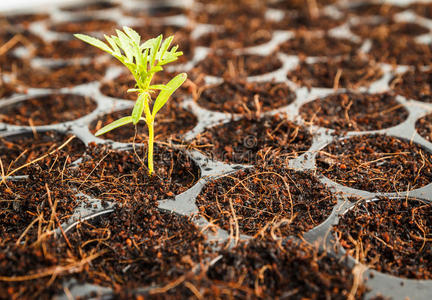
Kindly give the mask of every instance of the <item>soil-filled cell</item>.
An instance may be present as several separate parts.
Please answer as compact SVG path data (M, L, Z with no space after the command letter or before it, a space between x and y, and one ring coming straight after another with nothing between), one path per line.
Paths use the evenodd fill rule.
M344 88L355 89L361 87L367 87L373 82L379 79L383 74L380 68L375 62L364 57L356 56L352 56L339 60L331 59L327 61L312 63L301 62L297 68L289 73L287 78L301 86L312 87L335 88Z
M316 5L319 8L335 3L338 0L318 0L312 1L305 3L305 1L303 0L281 0L283 1L279 1L269 2L268 6L272 8L286 10L302 10L306 8L307 9L313 9L315 8L310 6Z
M200 170L192 160L184 153L163 145L156 144L154 150L154 174L149 176L147 165L147 153L145 145L136 145L135 149L125 150L113 150L106 146L98 146L91 144L87 150L87 154L80 163L78 168L71 170L67 176L69 181L75 184L79 191L100 199L124 203L133 200L145 203L170 198L185 191L197 182L200 176Z
M395 38L403 36L408 37L413 37L428 33L429 29L420 25L416 23L405 23L407 22L397 23L389 22L382 24L371 24L363 23L359 25L351 27L351 31L356 34L364 38L368 38L372 39L383 40L393 37Z
M245 118L207 129L192 141L190 147L202 151L211 158L229 163L250 164L258 164L264 162L270 162L277 158L285 161L299 156L308 150L312 142L312 138L308 132L303 128L289 121L282 115L276 115L253 119Z
M340 300L349 298L354 299L362 299L366 291L364 284L355 287L355 276L345 264L327 253L320 252L305 243L298 243L291 240L287 241L260 240L256 239L240 244L236 248L220 251L221 258L215 261L208 269L206 273L202 272L195 276L190 276L183 283L164 293L154 294L148 299L182 299L189 296L194 297L193 291L198 290L205 299L301 299L335 299Z
M0 138L0 156L5 174L15 172L11 175L21 175L30 174L27 167L20 168L31 162L37 163L42 168L48 170L61 170L66 166L79 158L85 152L85 144L71 135L66 135L53 131L47 131L41 132L22 134L12 135Z
M82 20L71 21L60 23L54 24L50 26L50 30L61 33L71 33L69 34L82 33L102 32L105 34L110 34L110 33L114 34L115 29L119 27L117 23L113 21L109 20L87 19L80 19Z
M197 198L197 203L202 214L212 223L221 227L234 235L241 233L250 235L267 234L275 230L284 236L293 235L300 235L322 223L330 214L337 201L335 196L311 173L297 172L274 164L263 168L259 167L240 171L232 175L227 175L209 183Z
M340 140L330 144L319 152L317 159L317 165L318 169L321 173L339 184L353 188L374 192L386 192L390 193L401 192L418 188L430 183L432 179L432 155L416 144L393 137L382 135L362 135Z
M181 135L194 128L197 123L197 118L191 113L182 108L174 102L170 102L165 105L158 113L155 120L155 138L157 141L175 139L180 139ZM142 121L137 125L135 133L135 127L132 123L115 129L99 137L103 139L107 139L119 142L130 143L146 143L148 139L148 130L144 121ZM93 123L90 127L91 132L94 133L104 126L116 120L131 114L133 108L108 114L103 116Z
M61 123L75 120L84 116L92 112L96 107L96 102L92 99L88 97L70 94L50 94L46 95L33 97L4 106L0 108L0 122L16 125L27 126L37 126Z
M427 71L423 71L418 68L413 69L415 70L410 70L402 75L396 76L392 79L391 84L396 92L401 95L409 99L425 102L432 103L432 70Z
M395 14L403 11L403 8L399 6L395 6L388 3L377 3L366 2L362 3L358 3L347 8L347 12L354 14L352 15L367 16L372 16L391 17Z
M164 285L192 271L195 266L200 264L206 256L204 243L205 239L198 228L186 217L167 212L162 212L149 205L144 205L139 202L133 201L121 208L116 208L113 213L86 222L77 227L70 235L70 242L78 247L74 250L78 253L102 253L99 257L92 261L91 266L84 272L77 274L78 281L112 287L114 291L126 293L131 292L133 288L148 286Z
M282 62L277 57L277 55L262 56L258 55L234 55L233 53L229 52L216 53L212 52L204 59L198 63L196 68L192 71L195 73L203 73L203 74L221 77L226 76L233 78L261 75L275 71L282 67Z
M35 49L35 56L52 59L67 59L80 58L87 57L92 58L96 56L106 54L102 50L82 42L81 40L76 39L66 40L67 41L62 40L44 43Z
M392 64L419 66L429 65L432 60L432 44L425 44L416 42L412 37L406 36L389 36L388 38L382 39L376 39L372 41L372 47L369 53L376 61L384 62Z
M343 18L335 18L331 16L324 15L319 12L313 15L310 15L309 11L301 10L297 12L286 12L282 20L273 23L272 25L274 29L283 30L326 30L326 31L341 25L347 21Z
M359 46L357 44L349 40L345 39L334 38L327 35L320 37L315 36L311 34L303 33L284 43L279 46L281 51L290 55L311 56L330 57L349 54L355 52Z
M432 222L432 203L409 198L393 199L383 197L372 201L360 201L351 209L341 216L339 223L334 229L335 233L341 244L351 257L357 257L361 262L378 271L401 277L415 279L432 279L432 234L431 230Z
M210 110L230 113L247 114L254 114L269 111L289 104L293 102L295 98L295 94L285 83L267 82L254 83L241 80L227 80L220 84L207 86L199 96L197 103L201 106Z
M415 124L417 132L424 138L430 142L432 142L432 115L430 114L424 117L419 119Z
M432 19L432 3L415 3L411 5L410 4L409 8L419 15L426 18Z
M395 97L389 94L371 94L349 93L341 93L317 99L304 105L300 108L300 115L307 121L319 126L340 131L356 131L377 130L395 126L405 121L408 116L408 112L400 103L395 100Z
M37 67L37 68L26 65L18 71L16 83L24 87L41 88L58 88L71 87L96 81L102 79L105 73L107 67L105 64L97 63L93 63L89 64L64 64L56 66L50 68L46 67Z
M73 213L74 209L82 199L78 199L73 191L66 185L61 184L55 174L50 171L42 171L37 168L32 168L32 174L30 178L19 181L8 181L1 184L0 189L0 216L0 257L2 250L16 243L28 246L33 243L38 239L38 225L42 225L41 232L45 232L56 229L58 225L49 221L53 216L53 207L55 207L55 215L60 222L65 222ZM33 222L40 218L38 223ZM4 276L3 272L0 274Z

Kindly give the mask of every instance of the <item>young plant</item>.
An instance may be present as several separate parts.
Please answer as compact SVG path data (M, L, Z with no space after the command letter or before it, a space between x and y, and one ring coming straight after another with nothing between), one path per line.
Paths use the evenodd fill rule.
M75 34L75 37L112 55L128 68L136 81L136 85L127 91L138 93L137 100L130 116L123 117L107 125L96 132L96 136L104 134L116 128L131 123L136 126L140 120L144 121L148 128L148 171L151 176L154 170L153 159L154 131L154 123L156 115L161 108L165 105L169 98L183 83L187 77L186 73L182 73L176 76L165 85L161 84L151 85L152 79L155 73L163 70L163 66L169 63L176 61L183 53L177 50L177 45L168 50L173 40L173 35L164 40L162 35L148 40L142 43L140 35L132 29L127 27L123 27L123 31L116 30L117 36L104 36L108 44L98 39L82 34ZM156 91L159 91L151 111L152 96Z

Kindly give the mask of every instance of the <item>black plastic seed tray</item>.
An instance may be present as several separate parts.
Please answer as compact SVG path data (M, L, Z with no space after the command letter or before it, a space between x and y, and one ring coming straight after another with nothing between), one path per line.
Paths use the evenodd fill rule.
M427 203L432 201L432 182L412 189L408 186L383 192L358 189L354 183L344 184L344 177L334 181L323 175L317 161L325 148L332 144L358 136L369 136L374 139L378 136L389 136L415 145L428 153L432 153L432 143L416 132L416 123L432 111L432 104L403 96L395 91L393 81L395 77L401 76L415 67L410 65L378 63L380 76L368 85L347 89L339 88L307 87L288 78L302 62L311 65L339 57L319 56L301 57L281 51L279 46L296 38L294 30L274 30L270 41L264 44L235 50L235 55L252 54L262 56L275 55L281 63L280 68L272 72L248 77L248 82L284 82L295 94L295 100L288 105L265 112L261 116L279 115L302 128L313 138L308 150L289 160L288 167L297 170L315 172L321 182L329 186L338 199L330 215L317 226L303 234L305 240L311 243L317 243L323 248L341 258L347 253L337 240L332 227L339 223L340 216L357 207L359 201L375 201L384 197L404 199L408 197L423 200ZM104 77L97 81L61 88L26 88L23 84L18 91L0 101L0 113L36 97L42 101L49 95L77 95L93 101L95 108L89 113L62 123L31 126L16 125L4 123L0 124L2 136L7 138L51 130L74 135L86 145L90 143L103 144L109 143L114 149L127 149L131 144L96 138L88 127L105 114L133 108L133 101L106 96L101 91L101 85L105 82L114 80L126 72L124 68L110 65L106 70ZM301 108L308 103L334 95L350 93L375 95L388 92L393 95L398 107L405 111L406 117L400 122L379 130L336 130L317 125L302 116ZM30 22L28 29L31 34L49 41L68 41L72 34L56 32L49 24L73 23L90 18L114 22L119 26L137 26L143 23L143 19L124 12L144 10L151 14L159 11L155 2L118 1L89 12L69 6L65 9L56 8L48 12L49 18ZM186 216L194 216L193 220L201 228L215 228L200 212L196 200L206 185L228 174L236 174L239 170L253 167L246 164L223 162L208 157L205 152L190 149L186 152L200 168L200 178L194 186L185 192L170 199L160 199L158 207ZM432 280L407 279L379 272L362 264L356 266L355 258L349 256L348 266L364 271L362 275L369 290L365 298L371 298L379 294L394 299L430 299L432 292ZM342 19L341 24L329 30L328 34L333 38L349 40L357 44L356 52L367 56L373 47L372 39L363 39L351 32L351 28L368 21L370 18L357 15L346 15L342 13L350 6L355 7L362 3L341 1L326 6L323 11L334 19ZM197 118L197 125L182 136L182 145L188 144L209 129L242 119L243 115L208 110L190 97L181 101L181 106ZM112 204L104 205L97 199L82 194L89 200L78 207L69 220L62 225L66 234L80 222L113 212ZM415 11L399 1L389 1L401 10L393 17L398 22L411 22L426 28L428 32L417 37L417 43L431 44L432 19L418 16ZM83 285L73 281L65 283L74 297L97 295L109 299L112 292L110 288L88 284ZM69 60L40 57L31 57L32 66L53 66L77 62L85 69L95 57L73 57ZM210 52L211 48L196 46L192 60L170 67L168 71L189 71L202 63ZM191 17L181 13L177 15L160 17L155 22L181 27L191 26ZM204 230L210 241L218 241L222 245L235 242L230 232L219 227L216 231ZM217 25L193 24L192 39L197 40L207 33L218 29ZM195 10L206 9L205 5L192 2L180 7L175 3L164 2L165 9L188 8ZM284 19L283 10L276 8L269 8L265 16L270 20L280 20ZM24 45L14 50L14 56L26 58L31 50ZM224 79L206 75L205 84L220 84ZM100 62L111 59L101 53L95 59ZM6 83L15 81L10 75L5 74L3 79ZM245 136L243 141L257 143L253 136ZM419 69L427 72L432 66L424 64ZM240 239L248 240L251 236L239 233ZM313 30L317 37L322 36L323 31ZM67 299L68 295L58 295L55 299ZM102 29L90 34L101 36ZM19 180L24 176L14 176L10 179ZM17 31L23 30L17 26ZM88 208L89 201L92 208Z

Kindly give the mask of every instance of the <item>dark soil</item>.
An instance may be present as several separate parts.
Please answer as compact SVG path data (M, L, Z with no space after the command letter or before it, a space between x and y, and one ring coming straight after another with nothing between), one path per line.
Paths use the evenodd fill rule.
M39 57L45 58L60 59L70 59L77 58L88 57L92 58L98 55L104 54L106 52L103 52L97 48L87 44L77 39L71 39L73 40L61 41L54 41L50 43L44 43L36 49L35 55Z
M148 174L146 148L136 145L136 153L132 150L113 150L106 146L96 146L91 144L78 168L71 171L68 177L69 182L76 185L79 191L96 197L103 200L114 201L125 203L133 200L143 203L147 203L170 198L187 190L199 179L200 173L199 169L189 157L184 153L162 145L155 145L154 154L154 163L155 173L151 178Z
M215 6L206 5L203 9L191 12L195 21L199 23L206 24L223 25L221 26L233 27L233 23L237 23L238 27L244 28L250 26L257 26L254 24L263 24L265 16L265 8L262 3L256 2L251 2L247 5L241 5L240 1L232 2L220 3Z
M157 4L161 6L150 7L147 9L136 9L136 8L132 10L123 10L123 13L126 15L144 19L144 20L148 18L176 16L177 15L185 14L189 11L187 10L177 6L164 5L164 3L159 3Z
M381 40L373 40L370 55L377 61L385 62L391 64L409 65L416 66L429 65L432 60L432 45L422 44L416 42L413 38L406 36L389 36L388 38Z
M54 217L53 212L53 206L55 209L55 215L61 223L65 222L72 214L79 201L85 201L82 199L77 199L74 192L66 186L61 184L61 180L52 175L54 173L45 172L36 167L32 167L30 178L19 181L8 181L0 186L1 201L0 202L0 256L5 247L10 247L17 242L23 246L32 244L42 237L42 231L44 235L47 231L54 230L58 227L58 223L52 223L51 218ZM41 232L38 232L38 226L41 226ZM41 220L31 223L39 218ZM5 272L0 272L3 277ZM49 199L47 188L49 191Z
M0 79L0 99L9 97L10 96L14 93L16 92L15 88L12 84L6 83ZM1 73L0 71L0 75L1 77Z
M74 5L72 6L63 7L62 10L70 12L91 12L109 9L118 7L118 4L108 1L99 1L97 2Z
M82 20L63 22L65 23L58 23L50 26L50 30L57 32L74 34L77 33L87 33L85 34L96 32L102 32L106 34L114 33L114 30L119 27L117 23L113 21L109 20L93 19L80 19Z
M308 56L326 56L331 57L353 53L358 49L358 45L351 41L344 39L339 39L331 37L326 35L322 37L315 37L309 33L302 33L294 38L280 45L280 50L285 53L292 55L297 55L301 57Z
M91 98L70 94L49 94L47 95L34 97L5 106L0 108L0 122L16 125L29 126L36 126L60 123L75 120L90 113L96 108L96 104Z
M426 18L432 19L432 4L430 3L415 3L411 5L410 4L409 9L414 10L417 14Z
M49 19L49 15L48 14L44 14L40 13L42 14L16 14L8 16L0 16L0 24L5 24L14 26L19 25L25 27L23 28L28 28L29 24L33 22Z
M408 99L413 99L419 101L431 103L432 101L432 70L426 71L422 71L417 68L416 69L408 71L402 75L397 76L392 79L391 84L393 88L398 94L402 95Z
M258 114L261 112L266 112L292 103L295 99L295 95L285 83L267 82L253 83L255 82L247 82L243 80L228 80L220 84L213 86L207 86L202 92L197 100L198 104L203 107L210 110L219 111L230 113L247 114Z
M403 122L408 116L407 110L399 103L395 99L395 97L389 94L371 94L349 93L341 93L332 95L307 103L300 108L300 115L307 121L319 126L336 130L337 134L340 131L358 131L377 130L395 126Z
M270 41L272 37L272 32L261 23L263 22L255 22L248 20L252 23L244 26L239 26L237 19L231 20L226 19L223 29L221 31L217 30L208 33L202 36L197 40L197 44L201 46L210 47L216 49L235 49L256 46L264 44Z
M196 68L192 70L192 72L221 77L223 76L227 76L231 78L236 78L240 77L261 75L275 71L282 67L282 62L278 59L276 55L263 56L255 55L241 55L237 56L230 52L215 53L211 52L206 58L199 62Z
M362 299L366 290L363 284L356 289L353 285L355 278L351 271L343 263L327 253L321 253L304 243L298 243L291 240L280 242L269 240L252 240L247 243L242 243L233 249L225 250L221 252L222 257L204 273L186 280L165 294L156 294L148 299L183 299L188 296L194 297L193 290L199 290L201 296L208 299L346 299L351 293L354 299Z
M273 23L273 28L281 30L329 30L341 25L347 20L343 19L335 19L335 18L320 14L320 12L315 16L311 16L308 11L303 9L298 11L287 11L281 21Z
M13 170L52 152L67 142L72 135L64 135L54 131L48 131L46 132L37 132L37 136L31 133L14 135L7 137L0 138L0 156L5 174ZM42 168L46 170L58 170L61 172L67 165L76 160L82 155L85 150L85 145L79 139L75 138L64 146L65 147L49 155L36 163ZM30 174L28 168L25 168L12 175L19 175Z
M352 257L359 257L360 261L378 271L401 277L416 279L432 279L432 234L431 230L432 222L432 203L413 199L397 199L381 198L377 201L367 202L361 201L352 209L342 216L335 230L342 245Z
M432 178L432 155L417 145L393 137L381 135L365 135L337 141L329 145L320 151L317 160L317 165L318 169L323 175L340 184L354 188L374 192L403 192L422 187L431 182Z
M279 1L269 2L268 6L272 8L287 10L302 10L307 9L304 7L310 5L304 2L306 1L302 0L281 0L283 1ZM326 6L334 3L338 0L316 0L315 2L318 8L323 8L321 7Z
M373 82L379 79L383 74L379 66L372 60L357 55L355 56L350 56L341 60L333 59L323 62L317 62L312 64L303 62L294 70L289 73L287 77L291 80L298 84L309 88L313 87L336 88L343 88L356 89L360 87L367 87Z
M155 130L155 139L158 141L176 139L180 139L181 135L194 128L197 123L197 119L194 114L187 111L174 102L168 102L159 112L156 117L154 128ZM148 129L145 122L141 121L137 127L137 134L135 137L135 126L131 124L126 125L113 130L99 137L101 138L113 140L118 142L131 143L146 143L148 139ZM132 107L131 109L124 110L105 115L94 122L90 127L91 132L94 133L104 126L120 118L130 115L132 111Z
M430 114L422 118L417 121L415 125L418 133L419 134L424 138L430 142L432 142L432 115Z
M258 164L264 162L268 162L276 158L283 160L294 158L302 154L309 149L312 142L312 137L301 127L288 121L281 115L269 116L258 119L250 119L244 118L237 121L233 121L208 129L192 141L190 147L204 152L211 158L226 162L233 163Z
M355 15L364 16L369 16L373 15L385 17L391 17L395 14L400 12L404 10L403 9L402 7L392 5L388 3L374 3L367 2L363 3L359 3L350 7L347 11Z
M385 40L391 37L395 38L403 36L406 37L413 37L428 33L429 29L415 23L407 23L403 22L399 23L388 22L390 23L378 24L373 24L363 23L357 26L351 27L351 31L356 34L364 38L368 38L380 40Z
M89 64L72 64L62 65L50 68L35 68L26 66L17 73L17 83L27 87L40 88L59 88L70 87L78 85L85 84L102 79L105 74L106 66L100 63L93 63Z
M322 223L330 214L337 201L334 195L310 173L297 172L276 164L266 167L258 167L240 171L233 175L228 175L209 183L197 198L197 203L202 214L213 224L220 226L231 234L266 235L274 231L284 236L293 235L300 235Z
M134 288L146 286L164 285L190 272L201 263L206 250L203 243L204 237L191 221L187 217L183 217L167 212L161 212L153 207L133 201L124 208L118 208L110 214L80 225L70 236L71 242L75 245L79 245L74 251L88 255L96 253L105 253L92 262L85 271L79 274L79 280L112 287L118 293L126 293Z

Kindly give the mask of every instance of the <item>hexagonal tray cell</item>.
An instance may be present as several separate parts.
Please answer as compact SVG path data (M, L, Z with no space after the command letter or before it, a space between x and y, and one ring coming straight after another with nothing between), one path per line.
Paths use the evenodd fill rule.
M0 216L0 257L5 248L9 247L16 243L28 246L35 242L40 238L41 233L46 234L58 227L58 223L53 223L49 220L54 217L61 223L68 219L73 213L79 201L83 201L83 199L79 199L71 189L65 184L58 180L58 173L42 170L38 168L31 168L31 178L24 179L19 181L8 181L0 185ZM41 226L40 231L38 234L38 226ZM53 206L55 209L55 216L53 214ZM31 226L36 219L38 221ZM3 277L5 272L1 272Z
M428 114L422 118L418 119L415 125L416 129L416 130L420 136L421 136L430 142L432 142L432 114Z
M289 121L282 115L276 115L272 116L267 116L257 119L251 119L243 118L237 121L233 121L214 127L208 129L196 137L191 143L189 147L202 151L208 156L217 160L231 163L250 164L259 164L265 161L270 161L275 158L286 160L297 157L307 151L310 147L312 143L312 137L305 129Z
M86 34L94 32L102 32L105 34L114 33L114 30L119 27L117 23L111 20L96 19L90 18L82 18L77 20L57 23L50 26L49 29L55 32L75 34L76 33L86 33Z
M408 112L403 105L396 101L395 97L389 94L345 93L340 93L321 98L305 104L300 109L300 115L307 121L319 126L340 131L358 131L377 130L395 126L405 121L408 116Z
M26 65L18 71L16 81L19 84L26 87L39 88L58 88L71 87L96 81L102 79L105 74L107 68L105 64L99 63L82 64L78 63L67 63L49 67L33 67Z
M208 250L204 244L205 238L198 228L186 217L167 212L160 211L149 205L135 201L131 201L122 208L118 207L110 214L93 219L82 224L69 234L70 243L83 246L73 250L78 256L80 252L88 254L97 253L104 253L90 263L89 270L77 274L78 281L114 288L114 294L119 293L132 297L134 288L141 288L146 286L155 289L193 271L194 267L204 261Z
M398 75L392 78L391 85L395 92L409 99L425 102L432 103L432 69L427 71L420 70L418 67L413 70L409 70L402 75Z
M372 41L372 47L369 53L375 60L392 64L420 66L429 65L432 60L432 45L417 43L412 37L406 36L388 36L390 37L380 40L376 39Z
M344 59L333 59L331 58L327 61L308 63L304 61L294 70L291 71L287 76L287 78L301 86L312 87L337 88L344 88L355 89L361 87L367 87L373 82L379 79L383 74L379 65L364 56L356 55L343 58Z
M269 25L262 22L252 22L245 24L239 24L238 19L234 22L233 20L225 22L223 29L218 29L207 33L198 38L197 44L201 46L210 47L216 49L222 49L226 48L231 49L237 49L261 45L270 41L272 37L272 32L269 28Z
M158 3L158 6L151 6L146 8L138 7L134 7L130 9L125 8L121 11L126 15L142 19L153 18L171 17L173 16L184 15L188 13L187 9L183 7L177 6L173 3L167 3L161 2L163 3Z
M318 169L323 175L340 184L349 187L372 192L384 192L388 193L403 192L419 188L428 184L432 181L432 154L416 144L405 141L394 137L382 135L362 135L348 138L333 142L320 151L317 158L317 165Z
M386 23L374 24L362 23L359 25L351 27L351 31L356 34L364 38L369 38L381 40L385 40L391 37L397 38L402 36L407 37L413 37L428 33L429 33L429 29L416 23L402 22L384 22Z
M432 279L432 263L431 259L432 253L432 234L431 230L432 222L432 202L409 198L389 198L381 197L370 201L360 201L353 207L341 216L338 224L334 229L339 241L349 255L356 258L361 262L378 271L400 277L416 279Z
M304 33L298 34L292 39L285 42L280 45L280 50L285 53L292 55L297 55L301 57L308 56L326 56L331 57L339 55L344 55L352 53L356 51L359 45L347 39L334 38L327 35L320 37Z
M291 240L276 241L269 239L264 240L254 239L248 242L244 242L233 248L220 251L220 258L214 260L205 273L201 271L198 275L188 276L186 280L168 291L162 291L157 294L152 294L151 299L182 299L196 296L192 291L199 290L201 296L206 299L248 299L321 299L324 295L330 299L348 299L349 295L356 299L363 299L367 289L363 283L357 286L355 276L345 264L326 252L321 252L307 244Z
M346 8L346 11L354 15L361 16L374 16L391 17L395 14L403 11L403 7L393 5L389 3L380 3L366 2L362 3L360 2Z
M179 140L183 134L194 128L198 123L195 115L182 108L174 102L168 102L159 112L155 120L155 141ZM146 143L148 139L147 125L143 122L141 122L137 125L135 133L135 126L131 124L120 127L100 136L100 138L126 143ZM102 127L120 118L130 115L132 111L132 107L131 109L124 110L108 114L100 117L90 125L90 129L93 134Z
M13 172L13 175L21 175L30 174L28 168L20 168L33 161L39 160L36 162L42 169L49 170L62 170L67 165L81 157L85 150L85 144L76 138L70 139L74 136L70 134L65 134L55 131L38 131L35 134L30 132L10 134L6 136L0 137L0 156L5 174ZM61 149L58 148L64 145Z
M266 235L275 231L284 236L292 235L299 236L322 223L330 214L337 201L336 197L311 173L294 171L287 168L282 164L275 163L265 167L258 166L255 168L242 170L232 175L227 175L209 183L197 198L197 204L201 212L211 223L219 226L235 236L239 234L256 235Z
M80 163L76 169L72 169L66 176L70 182L75 184L79 191L103 200L125 203L129 201L134 200L144 203L165 199L184 192L197 182L200 177L200 170L187 154L160 144L156 144L154 151L155 173L153 177L148 175L146 145L136 145L135 149L114 150L107 146L90 144L87 150L87 154Z
M203 89L196 102L201 106L210 110L230 113L247 114L259 114L261 112L265 112L285 106L293 102L296 96L294 92L289 88L287 84L278 82L247 82L243 80L227 80L220 84L207 86Z
M275 71L282 67L282 62L274 54L266 56L254 55L252 54L236 55L231 52L210 52L203 61L198 62L196 67L191 72L221 77L224 76L228 76L232 78L261 75Z
M6 105L0 106L0 122L16 125L25 126L37 126L61 123L76 120L90 113L95 110L97 105L95 101L89 97L72 94L62 94L54 93L44 95L30 96L22 100L11 103Z
M341 25L346 22L346 18L340 18L338 19L330 16L324 15L318 11L317 15L311 16L310 12L306 9L302 9L294 12L290 11L285 13L284 18L277 22L273 22L272 28L282 30L323 30L327 31L331 29Z

